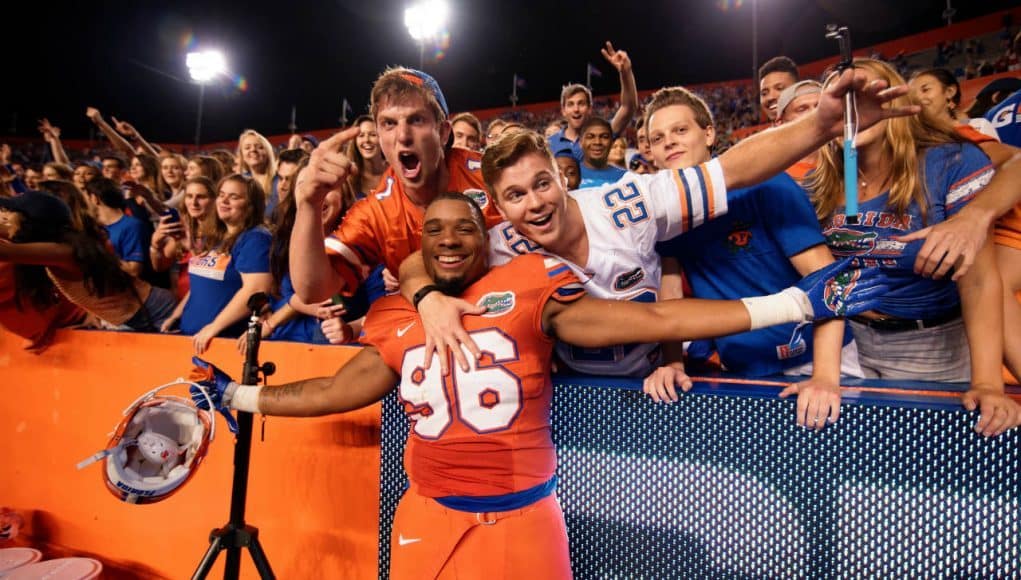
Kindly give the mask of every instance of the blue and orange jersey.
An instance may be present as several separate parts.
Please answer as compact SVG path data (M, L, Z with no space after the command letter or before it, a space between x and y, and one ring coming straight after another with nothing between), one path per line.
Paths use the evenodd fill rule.
M326 249L333 267L343 278L345 291L353 292L377 265L383 264L395 275L402 261L420 248L424 217L424 209L412 203L405 193L402 183L393 168L388 167L375 191L352 206L339 227L326 239ZM445 161L450 176L445 191L461 192L473 198L482 208L489 227L501 221L499 214L486 193L481 173L481 157L479 153L454 147L446 152Z
M551 380L549 376L553 341L542 329L542 312L549 299L570 303L586 293L569 268L558 260L532 253L495 268L464 291L460 298L489 307L485 315L464 317L464 326L485 355L467 373L452 363L450 376L442 376L439 362L434 360L429 370L422 368L425 338L417 311L400 296L384 297L372 305L364 326L362 342L376 346L387 365L401 375L398 398L412 425L405 454L405 470L425 497L467 497L496 496L522 491L548 481L555 471L556 457L550 431Z

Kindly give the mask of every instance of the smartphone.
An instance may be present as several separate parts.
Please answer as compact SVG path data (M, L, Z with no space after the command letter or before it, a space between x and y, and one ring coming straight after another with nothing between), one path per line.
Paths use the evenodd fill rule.
M167 220L167 223L173 223L180 222L180 216L179 211L171 207L167 207L160 215L165 217L168 216L171 218Z

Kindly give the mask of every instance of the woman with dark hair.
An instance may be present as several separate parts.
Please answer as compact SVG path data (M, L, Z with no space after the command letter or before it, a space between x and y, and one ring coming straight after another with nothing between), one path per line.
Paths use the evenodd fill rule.
M166 208L161 196L157 194L158 188L159 162L155 157L147 154L138 154L132 157L129 169L130 180L123 183L128 201L128 213L134 217L151 224L153 229Z
M80 163L74 168L73 177L74 184L81 192L85 192L85 184L92 179L99 177L100 173L99 169L94 166L87 163Z
M357 168L357 172L348 177L349 190L355 199L361 199L376 189L387 166L382 154L375 122L370 115L360 115L351 126L359 126L359 132L355 140L351 141L347 144L346 154L354 163Z
M218 159L212 156L204 155L196 155L191 158L186 165L185 175L186 181L196 177L204 177L210 180L214 184L218 183L224 174L224 167Z
M262 225L265 206L265 193L257 181L251 177L233 173L222 179L217 188L216 211L218 219L215 227L204 233L203 251L193 255L189 264L189 293L162 327L166 332L179 320L181 332L192 335L195 352L201 355L207 348L213 337L220 336L236 337L244 331L248 299L257 292L270 292L272 284L269 263L270 234Z
M990 122L982 117L970 118L961 110L961 87L955 76L948 70L941 68L934 68L919 72L913 75L909 83L912 97L922 106L924 113L942 121L950 123L955 126L964 125L970 125L974 130L999 140L996 130Z
M173 309L175 301L170 293L131 276L122 270L118 259L110 249L104 231L94 219L83 220L83 230L72 229L72 212L66 203L47 193L30 191L18 196L0 199L0 239L12 243L0 243L0 259L26 267L16 272L18 295L41 306L55 287L72 302L117 329L155 332Z
M90 231L95 220L88 202L85 197L84 190L78 188L77 184L61 180L44 180L39 183L39 189L55 196L62 200L69 207L71 224L72 229L79 231Z
M63 163L55 162L50 162L43 165L42 175L43 179L50 180L61 180L72 181L74 178L74 171L70 166Z
M205 250L205 233L215 230L217 219L215 207L215 184L206 177L199 176L186 180L182 206L178 220L168 215L162 217L152 237L150 247L150 257L153 270L157 272L172 271L170 278L172 289L179 300L183 300L189 291L188 265L192 256Z

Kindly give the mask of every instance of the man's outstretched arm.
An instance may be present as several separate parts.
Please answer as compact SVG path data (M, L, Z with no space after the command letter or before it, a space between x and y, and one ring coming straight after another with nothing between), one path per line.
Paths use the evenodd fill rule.
M198 383L205 386L218 410L238 410L267 415L305 417L326 415L359 409L382 399L399 381L399 375L387 366L376 348L367 345L332 377L322 377L304 380L275 387L265 387L237 384L227 375L212 365L198 358L193 359L197 373L204 375ZM209 406L204 397L193 390L192 399L201 406Z

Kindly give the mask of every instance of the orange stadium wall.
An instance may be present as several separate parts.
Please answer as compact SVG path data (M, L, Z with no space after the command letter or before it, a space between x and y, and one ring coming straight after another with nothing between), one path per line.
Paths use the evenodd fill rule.
M181 578L190 576L207 548L209 531L228 522L234 439L219 418L214 444L193 479L166 501L147 506L121 503L105 489L99 463L78 471L74 465L105 446L124 409L145 391L188 374L192 345L186 337L88 331L61 331L48 351L36 356L23 350L23 340L0 329L0 396L5 401L0 410L0 505L21 513L26 521L14 544L36 547L48 557L89 556L104 562L104 578ZM256 416L246 520L260 529L260 539L276 575L282 578L377 578L380 409L378 405L349 414L318 419L267 418L262 428ZM289 343L264 343L261 358L278 364L271 384L332 373L359 350L351 347L318 347ZM238 377L243 363L233 341L217 339L207 358ZM243 556L242 577L257 576L246 552ZM221 577L225 554L221 554L211 574Z

